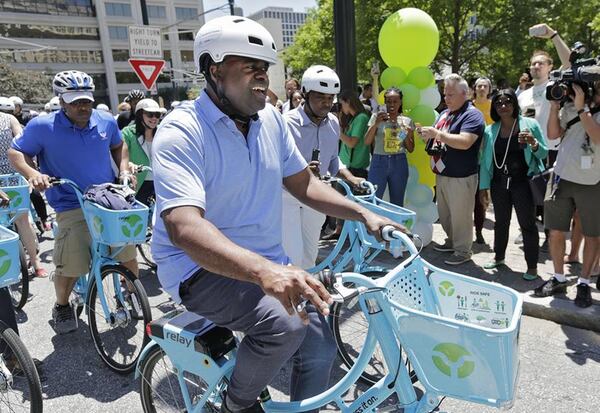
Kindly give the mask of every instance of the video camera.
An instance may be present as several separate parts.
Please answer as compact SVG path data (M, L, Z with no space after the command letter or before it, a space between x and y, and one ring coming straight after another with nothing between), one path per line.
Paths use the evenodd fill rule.
M600 58L581 58L586 51L585 46L580 42L576 42L571 50L570 59L571 67L566 70L555 70L550 73L550 81L546 89L546 97L548 100L561 101L565 100L568 96L574 94L572 87L573 82L580 85L586 94L586 97L591 97L590 88L590 84L596 81L600 80Z

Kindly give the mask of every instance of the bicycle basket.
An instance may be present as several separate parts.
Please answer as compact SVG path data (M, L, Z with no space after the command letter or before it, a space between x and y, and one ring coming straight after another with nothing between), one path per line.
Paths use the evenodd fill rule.
M19 254L19 236L14 232L4 227L0 226L0 289L19 282L21 278L21 272Z
M418 258L408 267L400 272L387 283L389 297L402 337L402 343L409 355L419 379L429 392L502 408L512 406L518 379L519 363L518 344L522 299L516 291L502 286L436 268Z
M83 205L83 210L85 215L92 239L96 242L113 246L121 246L129 244L138 244L145 243L149 211L148 207L137 201L135 203L135 208L128 210L111 210L89 201L85 201Z
M0 214L7 213L15 214L16 213L29 212L30 202L29 185L26 179L20 174L15 173L13 174L8 174L0 175L0 189L6 193L10 199L10 205L6 208L0 208Z
M416 220L416 213L410 210L382 200L374 196L365 198L359 197L353 198L362 206L377 214L388 218L396 222L401 224L410 229ZM378 242L375 237L371 236L367 231L365 227L361 222L357 222L357 226L360 239L366 247L380 249L385 249L385 243Z

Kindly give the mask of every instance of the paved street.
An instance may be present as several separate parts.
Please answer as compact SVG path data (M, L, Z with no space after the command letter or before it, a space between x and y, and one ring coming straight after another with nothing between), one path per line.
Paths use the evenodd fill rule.
M64 336L55 336L49 324L51 307L54 301L53 285L47 280L37 279L31 283L31 300L19 315L21 336L33 356L44 361L45 380L44 385L44 406L46 412L141 412L138 390L139 383L130 376L120 376L108 370L97 356L84 317L78 332ZM529 317L524 317L521 334L521 370L518 397L512 412L597 412L600 405L600 396L597 391L600 374L600 334ZM457 270L471 275L502 282L512 277L518 290L527 293L532 288L529 284L516 280L518 274L506 271L498 275L488 274L478 266L492 257L489 248L481 248L473 263ZM142 281L149 295L154 319L171 309L166 295L159 289L156 277L142 266ZM447 399L441 406L441 411L460 412L490 412L494 410ZM518 246L510 243L509 264L514 271L522 271L524 266L522 258L517 256ZM41 245L42 257L48 270L52 270L51 258L52 240L46 239ZM441 265L442 256L428 247L422 254L436 265ZM549 261L540 264L541 274L549 270ZM436 225L435 240L442 241L441 229ZM484 234L489 243L493 238L492 232L487 228ZM279 381L275 388L282 389L286 386ZM511 240L517 233L514 227ZM341 370L338 366L335 373L340 374ZM361 385L355 390L360 393Z

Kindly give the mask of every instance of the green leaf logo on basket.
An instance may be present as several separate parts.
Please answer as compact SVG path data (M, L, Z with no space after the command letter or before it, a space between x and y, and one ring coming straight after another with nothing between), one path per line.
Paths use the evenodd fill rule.
M413 220L412 219L408 219L402 224L408 229L412 229L413 224Z
M453 378L465 378L472 374L476 364L470 359L471 355L464 347L453 343L440 343L434 347L432 358L434 365L444 374Z
M93 220L93 226L96 233L97 234L102 234L102 233L104 230L104 226L100 217L96 216L94 216L92 222Z
M439 286L438 289L441 294L449 297L453 295L455 291L454 285L451 282L447 281L442 281Z
M18 191L8 190L10 191L6 191L6 195L10 198L10 203L12 208L17 208L22 204L23 200L21 195Z
M8 271L11 265L12 261L10 258L9 254L4 250L0 249L0 277L3 277Z
M133 214L126 217L122 218L121 230L124 236L128 238L132 238L139 235L144 227L142 218L139 215Z

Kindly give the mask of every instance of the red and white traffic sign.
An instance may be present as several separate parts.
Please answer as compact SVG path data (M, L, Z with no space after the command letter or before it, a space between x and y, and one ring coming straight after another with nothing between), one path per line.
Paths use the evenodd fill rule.
M165 60L157 60L135 59L129 59L128 61L130 65L137 75L142 83L146 88L147 90L151 90L157 79L165 64Z

